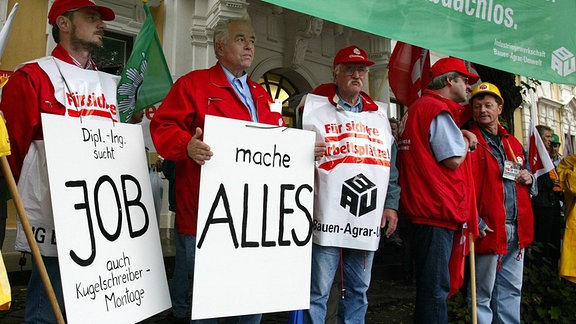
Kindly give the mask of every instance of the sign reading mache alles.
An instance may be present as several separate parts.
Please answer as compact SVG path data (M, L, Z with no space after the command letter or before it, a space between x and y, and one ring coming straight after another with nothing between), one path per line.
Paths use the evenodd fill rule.
M122 124L109 121L71 118L62 116L43 114L42 118L47 162L62 284L68 323L136 323L170 307L170 300L153 200L141 127L137 125Z
M296 129L259 124L206 115L204 134L204 140L215 154L202 168L200 190L192 305L192 319L198 319L282 311L309 308L314 170L314 133Z

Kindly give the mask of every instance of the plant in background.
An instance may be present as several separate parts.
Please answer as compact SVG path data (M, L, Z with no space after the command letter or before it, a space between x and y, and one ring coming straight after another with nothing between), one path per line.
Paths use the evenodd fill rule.
M557 264L553 266L548 258L541 257L544 243L535 242L526 250L523 279L521 310L521 323L576 323L576 313L573 308L576 303L576 284L559 277ZM450 323L471 323L471 313L467 303L469 283L468 279L462 289L448 300L449 315Z
M546 258L535 257L541 255L541 251L544 247L544 243L533 243L527 251L525 258L524 279L522 293L521 318L524 323L576 323L576 312L574 312L573 305L576 305L576 284L570 282L558 276L558 265L552 265L550 260Z

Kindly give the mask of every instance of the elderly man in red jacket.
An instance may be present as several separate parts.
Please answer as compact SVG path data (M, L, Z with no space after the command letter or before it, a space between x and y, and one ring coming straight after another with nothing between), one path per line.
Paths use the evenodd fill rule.
M254 57L256 36L253 28L248 20L238 19L232 19L219 23L214 29L214 50L218 61L212 68L193 71L178 79L155 114L150 125L152 138L159 153L165 158L176 162L176 226L185 243L185 252L189 270L194 261L201 166L214 155L209 145L202 140L205 116L211 115L282 126L284 122L280 111L274 111L270 105L273 101L264 88L257 83L249 79L246 71L251 65ZM238 320L242 323L260 323L261 314L241 316ZM323 155L324 146L318 144L316 152L317 156ZM185 263L175 267L187 267Z
M478 137L478 149L470 154L474 178L480 225L480 237L476 242L476 275L478 323L520 323L520 308L524 255L523 250L532 242L534 217L530 198L530 194L535 192L535 184L534 177L530 171L527 156L521 143L503 127L498 122L504 102L498 88L491 83L483 82L473 89L471 102L475 123L470 130Z

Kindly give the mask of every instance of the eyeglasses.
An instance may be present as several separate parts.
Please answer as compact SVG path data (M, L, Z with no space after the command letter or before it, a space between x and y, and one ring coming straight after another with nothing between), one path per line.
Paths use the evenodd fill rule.
M344 69L344 73L347 77L348 76L354 75L355 72L358 72L359 75L362 76L369 72L369 68L364 66L345 66Z

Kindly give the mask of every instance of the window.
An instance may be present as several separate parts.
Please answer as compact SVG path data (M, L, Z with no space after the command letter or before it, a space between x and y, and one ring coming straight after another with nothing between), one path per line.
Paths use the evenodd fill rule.
M132 36L124 35L106 30L103 43L103 47L99 49L94 53L93 58L99 70L119 76L132 50L134 39Z
M291 100L298 96L300 92L292 82L277 71L271 70L263 75L258 82L261 86L262 85L274 100L279 99L282 103L282 113L285 123L290 127L295 127L295 109L290 107Z

